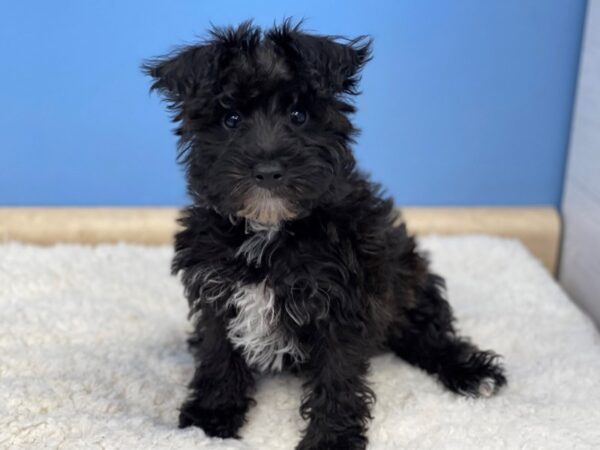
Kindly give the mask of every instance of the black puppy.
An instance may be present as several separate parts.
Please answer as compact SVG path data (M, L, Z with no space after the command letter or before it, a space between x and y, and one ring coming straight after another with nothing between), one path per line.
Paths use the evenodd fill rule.
M247 21L236 28L213 29L209 40L144 64L144 70L155 79L152 87L165 97L178 125L179 158L186 170L188 190L194 204L183 211L182 230L177 234L172 271L181 275L196 331L190 342L197 364L189 398L181 407L179 427L199 426L210 436L236 437L250 405L255 373L290 369L306 377L301 413L308 423L298 449L364 449L367 442L365 435L374 395L366 380L371 355L390 349L408 362L436 376L449 390L472 397L489 397L507 382L494 353L481 350L455 333L451 308L445 299L443 279L429 272L427 261L399 221L392 200L381 195L379 187L358 170L350 147L357 132L348 118L355 110L347 97L357 94L358 73L370 57L370 41L363 37L352 40L306 34L288 21L264 33Z

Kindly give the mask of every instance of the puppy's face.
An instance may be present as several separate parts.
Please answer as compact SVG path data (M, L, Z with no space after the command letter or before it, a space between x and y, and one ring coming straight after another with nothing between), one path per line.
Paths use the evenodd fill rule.
M359 70L369 57L369 42L362 39L341 43L333 38L305 34L288 23L264 33L246 22L236 29L214 30L210 41L181 49L172 55L148 63L143 67L155 80L152 87L159 90L166 98L178 124L180 159L185 164L189 191L196 202L213 207L223 214L246 218L264 224L274 224L306 215L315 207L343 194L344 179L353 170L355 162L348 145L355 131L347 116L355 110L343 98L345 94L354 94Z

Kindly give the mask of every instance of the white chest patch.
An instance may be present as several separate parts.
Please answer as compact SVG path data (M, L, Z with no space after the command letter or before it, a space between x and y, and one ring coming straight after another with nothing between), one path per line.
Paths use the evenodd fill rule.
M281 328L280 318L275 308L275 296L271 288L269 288L264 281L258 284L240 286L229 300L228 304L236 308L238 314L228 323L228 337L235 348L241 351L248 365L262 371L278 371L282 369L284 355L289 354L294 360L298 361L302 359L303 355L295 340L287 336Z

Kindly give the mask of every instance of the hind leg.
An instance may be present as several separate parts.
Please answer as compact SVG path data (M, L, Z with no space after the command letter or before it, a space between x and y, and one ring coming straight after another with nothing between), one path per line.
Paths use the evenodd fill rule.
M453 318L450 306L442 294L443 280L437 276L429 275L426 287L417 293L417 304L415 308L408 311L402 322L395 324L390 331L388 341L390 348L399 356L408 362L438 377L441 383L453 392L472 397L491 397L506 383L503 367L497 361L499 356L490 351L482 351L467 340L456 335L453 325Z

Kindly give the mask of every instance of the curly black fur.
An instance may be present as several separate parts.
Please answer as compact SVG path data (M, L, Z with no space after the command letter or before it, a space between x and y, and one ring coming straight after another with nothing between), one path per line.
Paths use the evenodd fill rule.
M444 297L443 279L429 272L428 264L394 210L392 200L382 195L378 186L358 170L350 147L357 132L349 117L355 110L348 97L357 93L360 70L371 56L371 41L364 37L352 40L306 34L288 21L264 33L248 21L235 28L213 29L209 39L144 64L145 71L155 79L152 88L164 95L178 125L179 157L186 170L187 184L193 204L183 211L172 270L181 275L196 328L190 344L198 364L190 386L191 394L180 410L180 427L196 425L212 436L237 437L251 403L256 371L292 369L306 378L300 413L308 422L298 449L364 449L367 442L365 435L374 395L366 380L371 355L390 349L407 361L436 376L449 390L471 396L490 396L507 381L494 353L482 351L455 333L451 309ZM262 169L274 184L265 185Z

